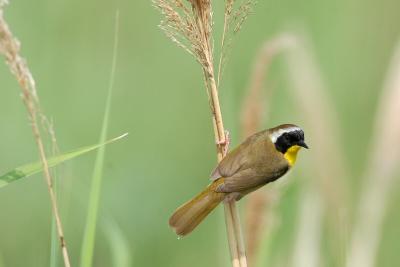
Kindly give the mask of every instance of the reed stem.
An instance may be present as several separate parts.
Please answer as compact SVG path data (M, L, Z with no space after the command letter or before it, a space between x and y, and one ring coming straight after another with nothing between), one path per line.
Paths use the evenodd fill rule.
M31 73L24 59L19 55L20 44L14 37L3 17L3 12L2 8L6 2L0 1L0 54L4 55L6 61L9 66L10 70L15 77L19 84L22 92L22 98L23 102L26 107L31 125L34 138L38 149L40 160L43 166L43 171L49 194L57 232L60 245L64 261L64 266L69 267L71 266L64 236L63 228L59 212L57 200L53 185L53 180L49 168L44 145L39 126L38 117L44 116L40 110L39 99L36 91L36 87Z

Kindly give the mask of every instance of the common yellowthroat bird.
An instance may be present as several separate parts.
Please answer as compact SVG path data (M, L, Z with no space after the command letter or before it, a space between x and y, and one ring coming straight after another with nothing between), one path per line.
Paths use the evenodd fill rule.
M224 200L239 200L247 194L267 184L276 180L282 176L295 164L296 160L297 154L301 147L308 148L304 140L304 133L302 129L295 125L291 124L285 124L253 134L235 149L228 153L211 174L212 183L204 190L191 200L179 207L169 219L169 224L179 236L185 236L195 229L202 221L218 204Z

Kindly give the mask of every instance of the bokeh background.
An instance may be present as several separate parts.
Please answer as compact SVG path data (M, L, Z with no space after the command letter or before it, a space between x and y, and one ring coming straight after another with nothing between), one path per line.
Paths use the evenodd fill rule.
M192 58L168 40L157 26L161 17L150 1L37 0L33 1L12 1L5 11L5 16L14 33L22 43L22 53L27 60L36 81L43 109L54 121L60 149L64 151L98 142L103 117L111 64L115 11L120 10L119 45L109 138L129 131L129 137L107 147L96 243L94 266L112 266L113 251L106 222L113 221L121 231L133 266L229 266L229 256L221 206L190 236L179 241L167 224L169 216L176 207L196 193L208 183L208 176L216 162L214 139L208 102L199 66ZM255 55L263 43L291 27L299 27L306 32L338 121L340 141L345 153L344 160L350 171L349 183L350 199L346 204L351 211L357 206L365 165L368 155L376 108L397 40L400 36L400 2L395 0L279 1L260 1L234 41L220 91L222 110L226 128L230 130L233 145L240 143L240 114ZM0 266L49 266L51 215L47 189L41 174L0 189ZM305 152L300 155L295 171L277 183L281 193L274 209L274 234L266 233L264 239L268 240L262 266L295 266L292 261L299 216L299 197L303 184L312 179L305 168L313 168L310 154ZM0 126L0 173L38 159L37 152L17 83L3 62L0 66ZM95 153L67 162L59 170L61 211L73 265L78 266ZM270 114L264 128L287 122L303 125L303 117L290 96L289 84L282 58L277 58L268 76L268 83L275 91L269 105ZM399 263L400 213L396 204L400 201L400 183L398 178L393 185L382 227L382 238L379 244L376 266L391 267ZM224 1L215 1L215 34L220 35ZM321 266L338 266L328 248L324 244L321 248ZM332 133L326 132L325 138L329 139ZM239 206L245 208L244 199Z

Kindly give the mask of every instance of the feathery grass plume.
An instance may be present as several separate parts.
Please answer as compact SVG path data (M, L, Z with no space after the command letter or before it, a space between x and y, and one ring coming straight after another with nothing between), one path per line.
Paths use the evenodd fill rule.
M269 102L272 91L269 87L267 93L267 97L264 96L264 85L270 65L275 57L293 44L293 38L286 34L282 34L271 40L267 40L263 45L255 58L255 60L251 76L250 84L247 90L247 96L244 101L241 114L241 121L242 137L245 138L261 129L262 125L263 119L267 112L266 108L269 107ZM261 241L261 238L265 236L264 231L271 226L273 214L272 209L278 198L278 193L275 188L262 188L249 195L246 204L246 226L247 248L247 253L250 266L254 266L258 256L258 252ZM266 99L267 103L263 100Z
M313 141L310 151L314 164L311 170L316 170L313 176L322 193L327 211L328 220L332 236L331 241L336 254L335 259L340 262L337 264L342 267L345 255L348 220L348 212L346 208L348 201L348 185L346 184L348 172L344 162L344 152L341 150L342 146L339 140L339 125L330 100L326 94L326 90L314 58L311 52L310 45L305 37L305 34L293 34L297 41L297 45L284 54L286 59L289 73L289 77L292 83L291 89L299 110L304 115L307 131L308 138ZM329 132L329 138L325 135Z
M53 186L52 178L46 156L45 148L38 120L45 117L41 111L35 83L31 73L24 59L19 55L20 44L13 35L3 17L3 8L7 1L0 1L0 52L5 58L10 70L17 80L22 91L22 99L28 111L28 116L31 123L34 138L38 148L40 158L43 166L44 174L48 189L52 208L57 228L57 232L65 266L70 266L70 261L64 235L63 227L59 213L57 199Z
M154 0L153 2L164 16L164 20L162 20L159 26L172 41L189 53L194 56L199 63L206 69L208 69L210 64L212 53L212 37L211 33L212 29L211 4L210 0L191 0L187 1L179 0Z
M234 35L239 32L243 24L248 17L252 10L254 5L256 4L256 0L244 0L239 2L234 0L225 0L224 24L221 42L221 50L219 59L217 79L217 85L219 86L228 55L231 47L232 41Z
M200 64L203 72L206 90L209 97L209 102L212 114L214 130L215 140L217 144L217 157L220 162L225 155L228 143L223 123L214 68L213 58L212 13L211 0L190 0L186 1L180 0L153 0L153 2L163 15L164 19L160 26L171 40L188 52L193 55ZM234 201L224 203L225 213L225 217L232 262L233 266L247 266L247 261L245 253L245 247L241 231L238 212ZM232 3L235 1L228 1Z
M386 211L387 203L390 198L392 188L398 178L400 158L400 124L399 120L400 108L400 41L396 47L387 75L382 94L380 98L375 119L374 127L370 151L370 157L366 166L362 181L364 181L361 192L361 197L356 215L353 233L350 248L350 252L347 259L347 267L370 267L375 266L376 256L378 252L380 239L382 234L382 226Z

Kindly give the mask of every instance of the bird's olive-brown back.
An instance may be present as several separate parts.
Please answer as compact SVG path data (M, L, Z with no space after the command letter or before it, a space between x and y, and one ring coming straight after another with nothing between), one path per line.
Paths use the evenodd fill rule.
M284 158L283 154L276 150L269 136L269 131L267 130L255 134L246 139L242 144L228 154L219 164L212 174L212 179L217 179L224 176L224 183L219 186L217 190L220 192L232 193L233 192L250 192L265 184L273 181L282 176L289 168L288 161Z

